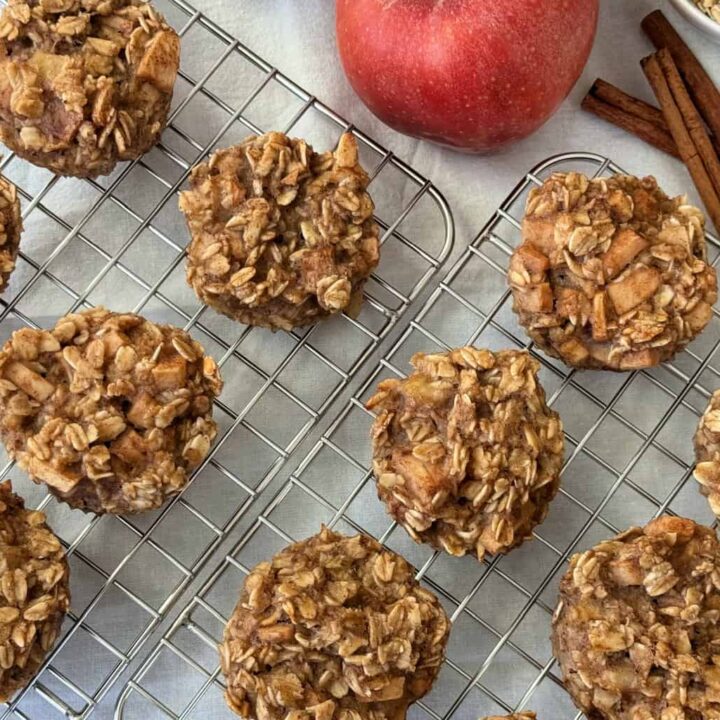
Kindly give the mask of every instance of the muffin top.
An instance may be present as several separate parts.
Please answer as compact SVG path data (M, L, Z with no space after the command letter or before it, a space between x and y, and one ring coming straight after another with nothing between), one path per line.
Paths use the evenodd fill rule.
M533 340L545 351L572 366L620 370L651 367L671 357L699 334L709 321L717 294L716 271L707 263L703 214L683 197L669 198L658 186L654 178L640 179L624 175L592 179L577 173L555 174L529 194L520 245L512 255L508 276L514 299L514 310Z
M485 553L504 553L529 537L534 526L545 518L550 501L557 492L563 457L563 432L559 416L546 405L544 392L537 378L539 363L524 351L493 352L466 346L446 353L417 354L411 359L415 371L405 380L390 379L382 382L367 407L379 411L373 427L373 461L379 496L385 502L392 516L419 542L427 542L456 556L473 551L481 560Z
M319 534L287 547L268 562L260 563L247 577L240 599L226 628L220 650L222 667L227 683L226 698L230 707L241 716L253 720L282 720L290 717L299 720L402 720L409 705L427 693L442 662L450 624L440 602L415 580L413 568L402 558L366 535L347 537L323 528Z
M720 669L717 648L720 638L720 544L713 530L686 519L665 516L651 522L644 528L633 528L571 559L569 568L560 585L560 598L553 622L553 647L563 672L565 685L578 706L591 717L615 720L656 720L660 718L709 718L720 715Z
M218 430L212 418L212 404L222 387L217 365L187 333L175 327L156 324L132 313L119 314L98 308L62 317L51 332L26 328L15 332L0 352L0 435L11 453L34 480L45 482L53 493L70 505L95 512L135 512L157 507L186 484L188 472L205 458Z
M136 158L149 149L157 140L164 126L179 64L179 37L150 4L141 0L10 0L0 16L0 136L4 143L26 159L64 175L91 176L110 173L117 160Z
M357 315L362 298L362 287L379 260L378 228L372 218L374 206L367 189L369 178L359 163L356 139L350 134L342 135L334 152L317 153L304 141L273 132L259 137L249 137L242 144L216 152L209 161L193 169L190 190L181 195L180 208L185 213L192 238L188 251L187 279L202 301L213 308L245 324L288 330L343 311Z
M12 492L10 481L0 482L0 702L6 702L34 676L48 651L54 644L63 619L70 606L69 587L69 569L65 554L58 539L47 526L44 513L25 509L23 500Z

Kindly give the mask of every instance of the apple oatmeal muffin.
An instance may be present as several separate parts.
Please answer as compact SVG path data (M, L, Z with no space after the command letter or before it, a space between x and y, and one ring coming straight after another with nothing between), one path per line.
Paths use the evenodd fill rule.
M185 331L166 325L159 325L134 314L120 314L98 308L62 317L51 331L26 328L15 332L0 352L0 435L8 450L34 481L45 483L56 497L76 508L97 513L132 513L156 508L185 487L190 472L206 457L218 430L212 418L212 403L223 387L216 364Z
M592 720L622 720L707 719L720 717L720 659L717 649L720 644L720 544L713 530L682 518L664 516L649 523L645 528L633 528L585 552L574 555L560 585L560 599L553 619L552 644L563 674L565 686L578 707Z
M4 177L0 175L0 294L4 292L7 287L10 276L15 267L23 228L21 213L21 209L16 187Z
M23 500L12 492L10 481L0 482L0 702L7 702L32 679L55 642L64 618L70 607L69 582L69 568L64 551L58 539L47 526L44 513L25 509Z
M287 547L268 562L261 563L249 574L220 646L221 664L227 683L226 699L231 709L246 720L404 720L408 706L429 692L443 660L450 622L437 598L416 582L413 568L402 558L366 535L347 537L323 528L319 534Z
M486 553L505 553L530 537L534 527L543 521L559 486L565 440L559 415L547 406L544 391L538 380L539 363L526 352L509 350L498 352L466 347L444 353L415 355L411 361L415 371L405 380L391 379L381 382L366 407L378 412L372 431L374 469L379 497L385 503L392 517L418 542L426 542L457 557L473 551L481 561Z
M703 213L683 197L669 198L651 177L641 179L624 175L592 179L578 173L555 174L530 193L522 229L522 242L512 256L508 276L514 299L514 310L533 341L544 351L573 367L615 370L628 370L652 367L672 357L700 333L710 320L717 295L716 271L707 263Z
M179 63L179 37L150 4L141 0L10 0L0 16L0 139L19 156L60 175L94 177L110 173L118 161L139 158L157 142L166 123Z
M342 134L335 152L316 153L304 140L290 139L276 131L258 137L252 136L236 146L216 152L209 161L194 168L190 181L191 189L181 195L180 207L186 216L192 239L188 251L187 280L201 300L214 309L245 324L289 330L344 311L353 316L359 312L364 284L379 261L378 227L373 220L374 205L367 191L369 177L359 164L356 140L351 134Z
M700 490L708 499L711 509L716 516L720 518L720 390L716 390L712 396L704 413L699 422L694 439L696 462L694 476L700 485Z

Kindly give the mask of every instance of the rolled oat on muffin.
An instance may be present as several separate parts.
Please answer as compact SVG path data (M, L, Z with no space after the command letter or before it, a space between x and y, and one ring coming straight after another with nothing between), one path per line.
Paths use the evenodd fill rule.
M359 163L356 139L350 134L342 135L334 152L317 153L304 141L273 132L257 137L251 136L237 146L217 151L208 162L194 168L190 181L191 189L181 194L180 207L186 217L192 238L188 251L187 280L201 300L212 308L240 322L261 327L290 330L342 312L355 316L361 308L363 287L379 261L378 227L373 219L374 206L367 189L370 179Z
M71 506L96 513L133 513L157 508L184 488L191 472L207 456L218 429L212 418L212 403L223 387L217 366L200 345L181 329L151 322L136 314L121 314L98 308L63 316L51 331L26 328L15 332L0 351L0 436L9 452L36 482L44 482L54 495Z
M640 179L627 175L590 179L579 173L556 173L530 193L522 229L522 242L512 255L508 276L519 321L537 346L573 367L615 370L629 370L652 367L673 357L703 330L712 317L712 306L717 298L716 271L708 264L703 214L683 197L669 198L651 177Z
M247 577L235 610L226 627L220 650L222 668L227 684L226 699L231 709L246 720L404 720L408 707L430 690L443 660L450 622L436 597L417 583L413 568L401 557L366 535L348 537L323 528L319 534L285 548L269 561L258 564Z
M0 482L0 702L7 702L31 681L56 641L64 618L70 607L69 580L69 568L64 551L59 540L47 526L45 514L39 511L27 510L22 499L12 492L11 482Z
M10 0L0 15L0 140L19 156L60 175L90 177L109 174L118 161L138 158L155 145L165 127L179 64L180 38L150 3L142 0Z
M538 380L539 363L526 352L509 350L498 353L466 346L446 353L417 354L412 358L413 372L405 380L383 380L366 406L378 412L373 428L373 465L379 496L392 516L417 542L426 542L455 556L473 552L481 560L485 554L505 553L530 537L535 526L543 521L559 487L564 440L560 417L546 405L544 390Z
M694 439L696 462L693 475L700 485L701 493L707 497L712 511L716 516L720 518L720 390L716 390L711 397L707 407L699 422Z
M565 686L577 706L590 718L598 720L637 720L694 719L720 717L720 669L717 650L720 640L720 544L714 531L687 519L665 516L651 522L644 528L633 528L582 553L574 555L560 585L560 597L553 621L552 639L554 652L562 671Z
M16 186L4 177L0 175L0 294L6 290L11 275L15 267L23 228L21 209Z

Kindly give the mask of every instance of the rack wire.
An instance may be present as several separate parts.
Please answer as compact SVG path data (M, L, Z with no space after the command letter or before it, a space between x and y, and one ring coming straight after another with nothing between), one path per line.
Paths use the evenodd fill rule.
M185 491L159 511L135 517L96 517L68 509L16 472L5 454L1 477L15 476L14 487L29 504L43 509L67 550L71 566L72 606L60 639L33 682L0 710L0 718L81 719L92 713L198 573L342 392L441 266L452 248L454 231L451 213L444 199L428 180L348 123L183 0L156 0L155 5L182 36L182 58L169 125L160 144L141 160L120 167L110 176L97 181L64 180L9 155L0 164L3 174L17 184L23 202L24 244L9 288L0 300L0 335L3 341L19 326L48 327L63 313L98 304L184 327L218 360L227 386L214 410L221 432L211 455L194 475ZM273 128L306 138L317 148L333 147L342 131L356 134L363 164L372 176L371 191L377 199L376 218L382 231L383 260L366 287L366 302L358 318L338 317L309 329L274 334L240 325L219 316L201 305L185 282L183 262L187 233L175 202L192 166L216 148Z
M654 370L622 374L572 371L535 350L515 320L505 278L509 258L519 239L520 221L528 191L555 170L576 170L591 175L622 171L611 160L591 153L570 153L547 160L528 173L500 207L295 470L224 559L215 568L131 678L118 701L115 720L146 718L229 720L235 716L224 707L216 647L248 570L288 543L317 532L321 522L345 532L366 532L414 563L420 580L440 597L453 622L447 658L433 691L410 710L411 719L464 720L534 708L542 719L567 720L581 718L562 686L549 643L550 623L559 579L571 554L632 525L642 524L661 513L677 513L710 525L713 516L692 479L692 433L720 374L720 324L717 311L704 334L672 362ZM541 363L541 377L551 404L563 417L567 438L561 490L547 519L535 532L534 540L509 554L478 562L473 558L456 559L412 542L402 528L392 523L377 500L370 468L369 428L373 417L363 406L379 380L404 375L409 358L417 351L433 351L466 344L496 348L527 348ZM718 239L708 235L711 262L718 263ZM180 694L167 680L174 675L184 679Z

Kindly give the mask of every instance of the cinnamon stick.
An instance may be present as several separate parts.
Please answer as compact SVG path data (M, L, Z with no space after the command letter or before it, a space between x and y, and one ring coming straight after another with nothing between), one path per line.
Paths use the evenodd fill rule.
M641 63L646 76L657 98L663 112L670 131L674 138L681 156L691 175L708 213L716 229L720 231L720 198L687 126L683 115L677 103L656 53L646 58Z
M633 114L598 97L591 92L583 99L582 108L614 125L623 129L640 139L666 153L680 159L681 157L674 140L669 130L663 130L652 122Z
M669 50L665 48L657 52L657 58L679 110L682 115L687 130L715 188L716 192L720 197L720 159L712 144L699 112L692 100Z
M653 105L632 96L605 80L597 78L589 92L596 98L656 126L669 134L669 130L662 111Z
M697 58L661 11L657 10L649 14L642 22L643 29L657 49L667 48L670 52L696 106L715 138L720 144L720 92Z

